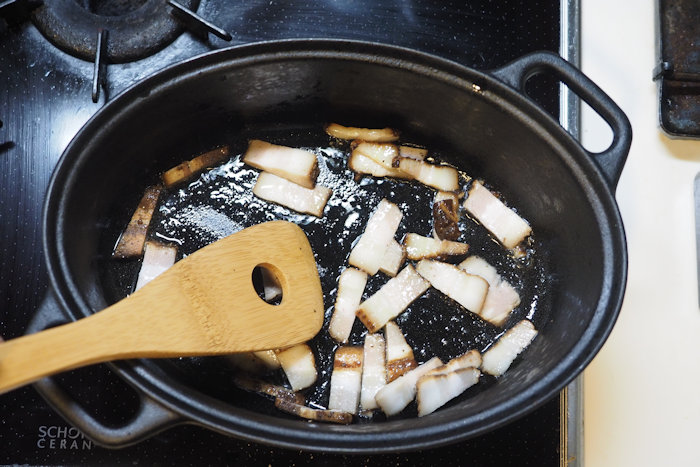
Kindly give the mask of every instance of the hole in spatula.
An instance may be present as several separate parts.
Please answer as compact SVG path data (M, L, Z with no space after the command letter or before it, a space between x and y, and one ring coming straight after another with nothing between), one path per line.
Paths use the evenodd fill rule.
M283 296L283 289L278 274L272 266L262 264L255 267L252 274L253 285L259 297L266 302L273 305L278 305L281 303Z

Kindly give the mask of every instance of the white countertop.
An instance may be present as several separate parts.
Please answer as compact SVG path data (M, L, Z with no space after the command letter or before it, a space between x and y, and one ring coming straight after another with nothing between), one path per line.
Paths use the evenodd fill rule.
M609 339L584 374L584 461L586 466L700 466L700 325L695 254L693 180L700 167L700 140L671 140L661 130L658 123L658 96L652 73L655 63L655 0L581 0L582 34L582 67L584 72L611 96L626 113L631 121L634 133L632 147L617 190L617 197L626 231L629 253L629 274L625 299L618 321ZM581 124L584 145L590 149L603 150L608 139L604 125L594 113L584 111Z

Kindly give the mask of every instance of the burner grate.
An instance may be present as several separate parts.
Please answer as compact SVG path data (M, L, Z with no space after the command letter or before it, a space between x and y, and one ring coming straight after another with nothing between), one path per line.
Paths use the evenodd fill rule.
M152 55L174 41L184 30L183 25L170 13L171 7L161 0L109 0L105 2L84 0L53 0L44 4L33 12L32 21L47 39L62 50L84 60L93 61L97 52L97 33L101 30L108 31L108 39L104 49L104 59L111 63L123 63L137 60ZM200 0L181 0L183 7L196 11Z

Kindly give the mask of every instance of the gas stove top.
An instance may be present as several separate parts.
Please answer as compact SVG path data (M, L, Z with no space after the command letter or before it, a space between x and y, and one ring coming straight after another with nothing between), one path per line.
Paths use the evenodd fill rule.
M0 2L0 258L0 335L9 339L22 334L49 287L41 247L40 223L42 203L51 172L66 145L86 121L104 104L134 83L164 67L212 50L258 41L297 38L359 39L408 47L447 58L477 69L488 70L534 50L553 50L576 63L578 56L578 3L548 0L449 2L415 1L250 1L246 2L138 0L122 1L56 0L50 1L13 0ZM239 465L312 464L318 465L455 464L466 456L476 465L561 465L577 455L580 442L578 381L559 396L525 418L489 434L452 446L409 454L354 457L281 450L239 441L193 426L177 426L135 446L114 451L99 447L53 412L31 386L0 396L0 441L0 463L41 464L222 463ZM103 364L62 375L56 379L106 425L119 425L134 414L140 398ZM529 82L528 93L575 134L577 130L577 102L546 76Z

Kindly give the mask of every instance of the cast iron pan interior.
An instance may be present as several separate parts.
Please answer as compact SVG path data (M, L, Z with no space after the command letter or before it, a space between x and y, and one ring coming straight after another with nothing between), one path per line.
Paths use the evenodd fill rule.
M536 302L535 323L541 333L525 354L499 381L489 379L433 415L417 419L409 415L346 426L312 424L279 414L267 400L232 388L229 364L222 358L119 362L113 367L142 390L194 421L210 428L256 441L297 448L373 452L424 447L454 441L498 427L545 402L578 374L598 350L615 321L624 289L625 263L624 235L611 189L590 157L552 120L522 96L488 76L425 54L378 45L329 41L292 41L248 46L215 53L172 67L132 88L100 111L68 147L51 184L45 219L46 245L51 275L58 297L73 320L102 308L128 291L129 263L115 265L106 258L146 186L154 182L160 172L215 146L230 143L233 155L243 152L248 137L265 138L277 143L309 147L330 146L321 124L331 121L368 126L391 126L401 129L406 140L424 144L473 177L483 178L532 223L535 235L534 267L520 278L491 242L477 241L472 250L495 260L503 273L527 286ZM412 344L421 347L441 327L461 328L462 324L416 312L423 304L441 309L455 305L430 295L414 304L410 313L399 321ZM443 349L427 348L416 355L421 362L437 352L444 360L454 355L465 343L452 338ZM425 234L429 212L420 209L401 226L403 233L415 229ZM331 238L307 228L318 256L334 251ZM477 348L497 331L473 319L477 331L465 338ZM408 205L403 183L388 182L385 188ZM354 227L359 233L371 211L364 209ZM323 280L327 291L337 276L334 272ZM326 367L332 357L317 356ZM520 307L519 318L531 311ZM345 258L334 258L336 269ZM465 223L467 230L480 227Z

